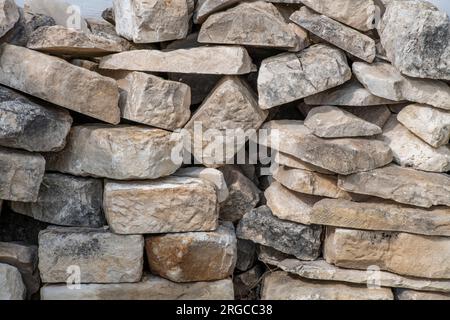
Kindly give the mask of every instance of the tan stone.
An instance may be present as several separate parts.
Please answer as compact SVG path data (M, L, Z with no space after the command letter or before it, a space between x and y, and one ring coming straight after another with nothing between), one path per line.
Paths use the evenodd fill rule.
M403 289L399 289L395 291L396 300L450 300L450 294L446 293L446 294L441 293L429 292L418 291L412 290Z
M198 0L196 5L194 14L193 19L194 19L194 23L199 24L203 23L207 18L210 15L215 12L220 11L229 7L230 7L239 2L239 0Z
M332 175L334 173L330 171L313 165L307 162L301 160L297 158L286 153L276 151L275 160L274 160L276 165L286 166L287 167L310 171L319 173Z
M19 19L20 16L18 7L17 6L14 1L15 0L0 0L0 38L6 34L9 30L11 30Z

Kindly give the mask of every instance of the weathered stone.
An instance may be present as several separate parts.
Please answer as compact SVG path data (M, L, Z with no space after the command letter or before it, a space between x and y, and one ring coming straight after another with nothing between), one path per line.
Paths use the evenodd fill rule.
M32 203L14 202L10 205L13 211L32 217L37 220L57 225L80 227L90 227L94 228L104 226L106 221L102 212L102 201L103 185L101 180L89 178L84 178L54 173L47 173L44 177L39 192L37 202Z
M99 68L115 70L126 70L156 72L189 73L200 74L217 74L234 75L250 73L253 69L252 61L245 48L236 46L235 47L225 46L211 46L186 49L182 49L165 52L157 50L138 50L119 53L102 58Z
M338 49L326 45L320 44L308 48L296 54L292 53L285 53L263 60L258 77L258 81L259 103L261 108L267 109L303 98L343 84L351 78L351 71L349 67L344 53Z
M387 63L381 62L376 62L372 64L368 64L361 62L355 62L352 66L353 72L360 82L373 94L377 96L396 101L406 100L431 105L435 107L450 110L450 88L445 82L437 80L411 78L403 75L393 66Z
M382 129L379 127L356 116L351 113L337 107L329 106L320 106L312 109L305 120L304 125L310 129L316 136L324 138L358 137L376 135L382 133Z
M406 127L412 132L426 142L436 148L440 147L449 143L450 135L450 112L434 108L426 105L413 104L407 106L401 110L397 117L398 121Z
M24 300L26 293L26 288L22 280L21 274L18 269L10 265L0 263L0 300Z
M170 40L179 39L186 37L189 27L189 10L187 0L176 0L168 1L156 0L152 1L136 0L114 0L113 2L116 30L118 34L136 43L146 43L161 42Z
M260 284L261 279L264 273L264 267L260 265L256 265L256 266L249 270L233 277L234 291L236 300L258 300L258 295Z
M198 24L202 24L207 18L211 14L222 10L232 6L235 4L239 3L239 0L198 0L196 5L194 14L193 19L194 19L194 23Z
M393 153L394 159L395 162L404 167L411 167L420 170L434 172L446 172L450 170L450 148L448 145L444 145L438 148L434 148L415 135L411 132L399 122L397 121L397 117L393 114L383 128L383 134L379 136L379 139L389 145ZM428 126L428 123L424 124Z
M383 128L386 123L389 119L391 115L391 111L388 107L384 105L378 106L371 106L366 108L362 108L357 106L345 106L339 107L344 110L351 113L356 116L381 128Z
M282 271L276 271L265 276L262 288L261 297L262 300L393 300L393 294L390 288L381 288L374 290L370 289L365 286L350 285L338 282L316 281L303 279L297 276L291 275Z
M39 191L39 188L43 178L45 169L45 159L40 155L17 150L0 147L0 199L14 201L33 202L37 200Z
M237 239L237 254L236 269L243 272L249 270L254 264L256 260L256 244L249 240Z
M150 236L146 238L146 249L150 270L155 274L175 282L184 282L207 281L218 280L226 278L232 274L236 263L237 255L237 242L233 224L222 224L216 231L210 232L198 232L182 233Z
M226 201L229 195L229 192L225 178L223 173L217 169L200 167L186 167L188 168L183 168L179 170L172 175L177 176L184 177L199 178L211 182L215 186L219 203Z
M190 118L191 91L189 87L182 83L171 81L155 76L140 72L131 72L126 78L118 82L121 93L121 98L119 104L122 114L122 118L144 124L168 130L173 130L183 127Z
M302 260L314 260L319 257L321 243L320 239L322 231L322 226L308 226L278 219L273 215L268 207L262 206L246 214L239 223L237 229L237 238L250 240L256 243L269 246L285 253L291 254Z
M281 152L279 152L275 150L276 154L274 159L276 165L284 166L292 168L300 169L325 174L334 174L334 173L330 171L313 165L307 162L303 161L288 154Z
M70 266L78 266L80 270L80 283L110 283L137 282L141 280L143 265L143 254L144 238L139 235L116 235L104 229L74 228L50 227L39 233L39 268L43 283L65 283L74 271L70 271Z
M450 267L448 263L450 256L450 241L449 237L426 236L406 233L394 232L368 231L327 227L326 237L324 247L324 256L327 262L340 267L355 269L366 269L371 266L376 265L379 269L403 275L418 277L438 279L450 279Z
M31 152L48 152L61 150L65 145L65 140L72 123L72 119L67 111L48 106L39 105L25 97L6 87L0 86L0 145L7 147L24 149Z
M267 205L271 210L274 216L278 217L280 219L290 221L307 225L311 224L310 216L314 204L321 199L320 197L303 194L293 191L285 187L275 180L264 193L267 203Z
M66 148L60 152L46 154L47 164L47 169L80 176L104 177L121 180L142 179L154 179L172 174L181 166L172 161L171 153L178 141L177 135L163 130L128 125L114 126L96 124L74 126L68 136Z
M382 44L386 51L388 59L404 74L413 77L450 80L450 22L446 13L437 9L434 5L427 1L394 1L388 5L378 28Z
M98 69L98 63L89 60L81 59L74 59L70 60L70 63L76 66L92 71L97 71Z
M227 44L231 44L262 47L287 48L292 48L296 46L297 42L297 38L295 33L291 27L285 21L283 17L276 7L270 3L259 1L246 3L245 2L225 11L212 14L202 25L199 35L198 41L202 43Z
M395 294L396 300L450 300L450 294L446 293L425 292L412 290L401 289L397 289L396 291L395 289Z
M331 139L325 139L314 136L308 128L304 126L302 121L290 120L277 120L266 123L261 128L267 131L267 135L260 135L258 143L260 144L293 156L307 162L336 173L343 174L350 174L356 172L365 171L386 165L392 161L392 153L389 147L385 143L375 140L359 138Z
M424 172L407 168L403 168L395 165L390 165L385 167L376 169L366 172L362 172L346 176L339 176L338 186L346 191L375 196L387 199L391 199L397 202L422 207L428 208L434 205L443 205L450 206L450 176L443 174Z
M233 300L234 296L233 289L233 285L231 279L208 282L177 283L158 277L149 274L143 277L142 281L135 283L105 284L81 284L81 288L77 290L72 290L65 285L47 285L41 289L41 299L44 300Z
M181 177L168 177L154 181L130 182L107 181L105 185L103 206L108 223L113 232L121 234L142 234L176 232L203 231L216 230L218 222L218 211L216 191L212 183L197 178Z
M73 65L61 59L28 49L11 45L1 45L0 50L0 83L58 105L113 124L119 123L120 117L120 111L118 107L119 94L117 85L114 80L99 75L93 72ZM23 63L29 61L34 63Z
M86 20L88 24L89 29L93 35L100 37L109 41L113 42L118 49L120 49L118 52L126 51L148 46L150 47L152 45L140 45L132 43L118 35L113 24L107 22L100 19L94 18L88 18Z
M371 38L328 17L324 15L318 14L306 7L302 7L300 10L296 12L289 18L294 22L309 31L330 43L348 52L354 56L371 63L375 59L376 53L376 48L375 41Z
M226 166L219 169L224 175L224 177L229 189L229 197L220 206L220 217L222 220L235 222L239 220L247 213L251 210L256 207L260 200L260 191L251 180L246 177L242 172L235 167Z
M186 74L178 73L169 73L168 76L169 80L175 81L187 84L191 90L191 104L194 105L202 103L206 99L217 83L221 79L221 75L206 75L194 74L184 73Z
M103 19L113 25L115 25L115 19L114 8L112 7L108 8L106 8L102 13L101 15Z
M18 7L17 6L14 1L15 0L0 0L0 38L5 35L8 31L12 29L19 19L20 16Z

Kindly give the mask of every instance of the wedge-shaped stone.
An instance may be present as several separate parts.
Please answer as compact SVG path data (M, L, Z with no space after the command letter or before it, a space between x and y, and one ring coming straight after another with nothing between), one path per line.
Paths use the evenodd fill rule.
M121 98L119 104L121 110L122 118L144 124L168 130L173 130L183 127L189 119L191 114L190 110L191 98L191 92L189 87L185 84L168 80L155 76L140 72L130 72L125 79L118 81L119 87L121 90Z
M338 186L346 191L375 196L387 199L391 199L397 202L422 207L428 208L435 205L443 205L450 206L450 176L443 174L425 172L407 168L403 168L392 164L391 165L366 172L362 172L347 176L339 176Z
M420 0L418 1L393 1L388 5L378 28L382 44L386 51L388 59L404 74L413 77L450 80L450 21L447 14L437 8L429 2Z
M283 17L276 7L272 4L260 1L257 2L243 3L225 11L213 14L203 23L199 34L198 41L202 43L229 44L264 47L287 48L292 48L296 46L297 42L296 34L290 26L285 21Z
M386 165L392 161L392 153L389 147L381 141L359 138L333 139L325 139L317 137L304 125L302 121L288 120L277 120L266 123L261 128L266 131L266 135L260 135L258 140L259 144L267 146L271 148L293 156L307 162L336 173L345 174L369 170Z
M340 267L365 270L371 266L375 265L382 270L396 273L401 275L437 279L450 279L450 267L448 263L450 256L450 238L446 237L426 236L406 233L394 232L368 231L327 227L327 231L324 246L324 256L327 262Z
M174 0L170 1L156 0L152 1L138 0L114 0L113 5L115 18L116 30L118 34L136 43L147 43L160 42L177 39L181 39L187 36L189 25L189 9L187 0Z
M116 82L112 79L101 76L96 73L73 65L61 59L43 54L29 49L5 44L0 47L0 83L50 102L97 119L114 124L120 123L120 111L118 107L119 92Z
M401 205L392 202L371 200L371 202L366 202L360 203L344 200L325 199L315 204L311 214L311 223L322 225L326 225L354 229L391 231L398 231L419 234L437 236L450 236L450 208L442 206L425 209Z
M373 291L365 286L350 285L338 282L316 281L303 279L297 276L281 271L277 271L272 273L267 273L264 279L261 295L261 300L393 300L393 292L388 288L381 288Z
M433 292L427 292L411 290L403 289L397 289L396 291L395 289L395 294L396 300L450 300L450 294L437 293Z
M389 119L391 115L391 111L388 107L384 105L378 106L371 106L366 108L362 108L357 106L345 106L339 107L344 110L351 113L356 116L381 128L383 128L386 123Z
M216 231L208 232L198 232L182 233L150 236L146 238L146 249L149 265L152 273L175 282L187 282L221 280L228 277L233 273L237 257L237 242L234 227L230 222L220 226Z
M61 150L65 145L65 140L72 123L72 119L67 111L48 106L39 105L33 102L26 97L6 87L0 86L0 145L7 147L23 149L33 152L48 152Z
M20 15L19 10L16 4L15 4L14 0L0 0L0 38L5 35L8 31L12 29L19 19Z
M450 135L450 112L445 111L425 105L413 104L407 106L401 110L397 117L398 121L406 127L412 132L426 142L436 148L440 147L449 143Z
M164 130L125 125L115 126L93 124L91 125L82 125L73 127L68 137L66 148L60 152L46 154L47 164L47 169L80 176L86 176L103 177L120 180L143 179L154 179L172 174L181 166L172 160L172 150L179 140L177 135Z
M29 216L37 220L57 225L80 227L103 227L106 223L102 210L102 201L103 185L101 180L89 178L84 178L54 173L46 173L41 185L37 201L32 203L14 202L10 205L13 211Z
M320 197L299 193L291 190L285 187L277 181L271 183L268 189L266 189L264 194L267 201L267 205L271 210L274 216L278 217L280 219L290 221L307 225L311 224L311 212L315 203L321 200Z
M203 23L207 18L211 14L222 10L232 6L240 2L239 0L201 0L197 1L193 18L194 19L194 23L199 24Z
M377 96L396 101L408 100L409 101L431 105L435 107L450 110L450 88L445 82L437 80L411 78L403 75L393 66L387 63L381 62L377 62L372 64L368 64L361 62L355 62L352 66L353 72L360 82L373 94Z
M10 265L6 264L0 263L0 300L24 300L26 296L26 288L22 280L21 274L18 269Z
M0 199L13 201L34 202L37 200L40 186L43 179L45 168L45 159L40 155L17 150L0 147Z
M218 224L218 208L216 191L212 183L197 178L181 177L167 177L156 181L128 182L121 182L107 181L105 185L103 206L108 223L113 232L121 234L141 234L198 231L208 231L216 229Z
M176 283L150 274L144 276L141 282L133 283L107 284L81 284L80 289L74 290L68 288L66 284L60 285L47 285L41 289L41 299L44 300L234 300L233 284L231 279L207 282L181 283Z
M67 272L74 266L78 266L80 273L80 283L110 283L137 282L141 280L143 265L144 238L139 235L116 235L104 229L75 228L50 227L39 233L39 269L43 283L65 283L73 271Z
M399 122L398 121L396 116L393 114L383 128L383 134L379 136L379 139L389 145L393 153L395 162L404 167L411 167L420 170L434 172L446 172L450 170L450 148L447 144L437 148L431 146L415 135ZM426 123L427 127L431 126L430 124Z
M290 19L297 24L319 37L361 59L370 63L375 59L376 53L376 48L375 41L371 38L328 17L324 15L318 14L306 7L303 7L291 15Z
M319 44L308 48L296 54L292 53L285 53L263 60L258 77L258 81L259 103L261 108L267 109L294 101L326 90L340 85L351 79L351 71L348 66L346 57L344 53L338 49L323 44Z
M267 206L262 206L246 214L239 223L237 229L237 238L250 240L256 243L272 247L282 252L293 255L302 260L315 260L320 254L322 226L309 226L295 223L279 219L272 215L271 211Z
M276 153L274 159L275 165L283 166L315 172L326 174L334 174L334 173L330 171L313 165L307 162L301 160L295 157L285 153L281 152L275 150Z
M100 64L100 68L104 69L121 70L146 71L151 72L194 73L195 74L215 74L234 75L250 73L253 69L252 61L245 48L241 47L219 46L210 46L176 50L165 52L157 50L138 50L119 53L102 58Z
M337 107L329 106L322 106L311 109L304 123L316 136L324 138L332 138L355 137L370 136L382 133L382 129L379 127L356 116L351 113Z

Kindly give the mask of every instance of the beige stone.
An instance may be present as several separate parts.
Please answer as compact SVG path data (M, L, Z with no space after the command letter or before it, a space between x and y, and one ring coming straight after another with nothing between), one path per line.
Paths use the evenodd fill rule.
M428 292L419 291L403 289L399 289L395 291L396 300L450 300L450 294L446 293L446 294L442 293Z
M276 153L274 159L275 165L285 166L287 167L310 171L312 172L316 172L324 174L333 175L334 173L330 171L313 165L307 162L301 160L293 156L286 153L280 152L275 150Z
M196 5L194 14L193 19L194 19L194 23L199 24L203 23L207 18L210 15L215 12L220 11L229 7L230 7L239 2L239 0L198 0Z
M14 1L15 0L0 0L0 38L5 35L8 31L12 29L19 19L20 16L18 7L17 6Z

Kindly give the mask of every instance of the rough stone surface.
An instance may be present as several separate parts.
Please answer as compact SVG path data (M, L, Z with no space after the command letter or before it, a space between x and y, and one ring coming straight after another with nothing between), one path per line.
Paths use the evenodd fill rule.
M217 74L234 75L250 73L253 69L252 61L245 48L236 46L210 46L176 50L165 52L157 50L138 50L120 53L104 57L100 63L100 68L116 70L126 70L156 72L189 73L200 74Z
M276 153L274 159L276 165L284 166L292 168L300 169L325 174L334 174L334 173L330 171L313 165L307 162L301 160L295 157L285 153L281 152L275 150Z
M66 148L60 152L46 154L47 170L56 171L81 176L103 177L120 180L143 179L153 179L172 174L181 166L172 161L171 152L178 142L177 136L164 130L128 125L114 126L93 124L87 125L73 126L68 136Z
M292 53L286 53L265 59L262 63L258 77L258 81L259 103L261 108L267 109L303 98L343 84L351 78L351 71L349 67L344 53L338 49L323 44L319 44L308 48L296 54Z
M327 231L324 246L324 256L327 262L340 267L355 269L366 269L372 265L376 265L382 270L396 273L401 275L437 279L450 279L450 268L448 262L450 258L450 241L448 237L426 236L406 233L356 230L327 227Z
M19 19L20 16L18 7L17 6L14 1L15 0L0 0L0 38L5 35L8 31L12 29Z
M218 280L226 278L232 274L236 263L237 255L237 242L233 224L222 224L216 231L210 232L195 232L150 236L146 238L146 249L150 270L155 274L175 282L183 282L206 281Z
M273 216L269 208L264 205L246 214L239 223L237 229L237 238L250 240L256 243L269 246L285 253L291 254L302 260L314 260L319 257L321 243L320 239L322 231L322 226L308 226L278 219L277 217Z
M50 102L97 119L114 124L120 123L120 111L118 107L119 94L117 85L114 80L99 75L93 72L73 65L61 59L28 49L7 44L0 46L0 83Z
M249 240L237 239L237 254L236 269L243 272L248 270L254 265L256 258L256 244Z
M207 18L210 15L215 12L225 9L234 5L235 4L239 3L239 0L198 0L196 5L194 14L193 19L194 19L194 23L199 24L203 23Z
M14 202L10 205L13 211L30 216L37 220L57 225L80 227L91 227L93 228L105 226L106 222L102 210L102 201L103 185L102 181L97 179L77 177L55 173L47 173L44 177L39 192L37 202L32 203Z
M150 47L152 45L141 45L132 43L117 34L114 25L101 19L93 18L86 19L89 29L93 35L100 37L109 41L113 42L115 46L119 49L119 52L123 51L132 50L145 46Z
M167 177L162 179L152 181L130 182L107 181L105 185L103 206L108 223L113 232L121 234L141 234L198 231L209 231L217 228L218 220L218 208L216 191L212 183L197 178L181 177Z
M21 274L18 269L10 265L6 264L0 263L0 300L24 300L26 293L26 288L22 280Z
M235 300L258 300L259 296L260 283L264 272L265 271L264 267L260 265L256 265L256 266L249 270L233 277L235 296Z
M395 289L395 294L396 300L450 300L450 294L437 293L433 292L426 292L404 289L397 289L396 291Z
M137 282L141 280L143 265L143 252L144 240L142 236L132 235L127 236L114 234L104 229L75 228L50 227L39 233L39 268L43 283L65 283L73 271L68 271L69 266L80 266L80 283L110 283Z

